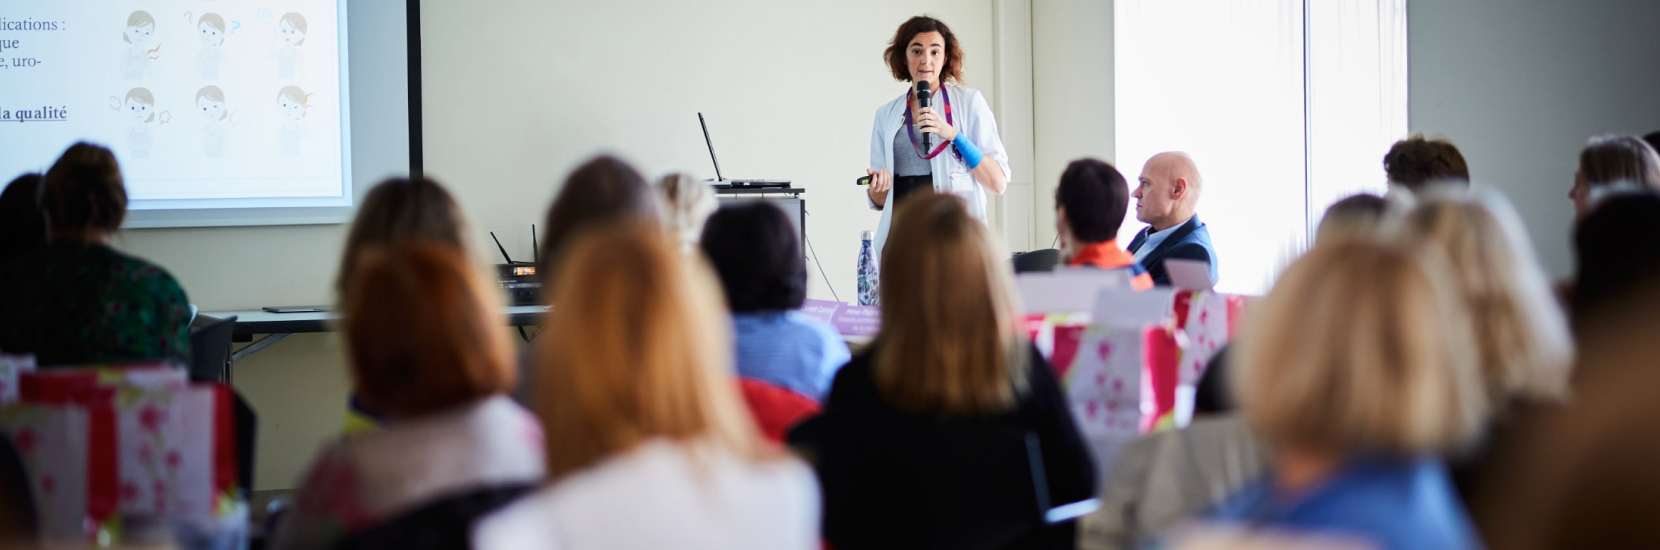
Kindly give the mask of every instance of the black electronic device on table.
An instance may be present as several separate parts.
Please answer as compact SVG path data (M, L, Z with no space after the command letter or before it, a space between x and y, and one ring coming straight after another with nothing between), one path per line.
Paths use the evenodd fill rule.
M294 313L321 313L329 311L326 307L322 306L266 306L261 309L266 312L283 314Z
M506 293L510 306L539 305L541 300L542 279L538 275L536 262L514 262L492 231L492 237L507 263L496 265L498 286ZM538 254L535 233L535 227L533 224L533 254ZM539 256L532 257L539 260Z
M720 188L788 188L791 182L787 180L753 179L727 179L722 176L703 114L698 113L698 117L717 176L713 186Z

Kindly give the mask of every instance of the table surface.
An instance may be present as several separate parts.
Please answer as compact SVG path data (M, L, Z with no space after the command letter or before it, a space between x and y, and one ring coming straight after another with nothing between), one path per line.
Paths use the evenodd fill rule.
M338 330L339 311L295 313L273 313L261 310L246 310L242 311L202 311L200 315L223 319L236 315L237 321L232 334L243 336L262 334L285 334L330 332ZM543 315L547 312L549 306L534 305L506 307L503 312L510 326L533 326L539 324ZM844 340L854 346L868 344L872 337L859 335L842 335Z
M261 310L245 310L241 311L204 311L199 314L221 319L233 316L238 318L232 333L237 335L328 332L337 330L336 322L340 319L340 313L336 311L293 313L274 313ZM540 305L506 307L503 312L510 326L529 326L538 324L548 308Z

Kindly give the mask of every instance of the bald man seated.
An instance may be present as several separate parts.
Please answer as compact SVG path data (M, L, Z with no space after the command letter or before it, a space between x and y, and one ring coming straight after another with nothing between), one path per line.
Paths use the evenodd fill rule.
M1135 209L1137 220L1150 224L1135 236L1128 248L1158 286L1170 286L1170 278L1164 262L1170 259L1194 260L1208 263L1211 285L1219 281L1217 258L1206 225L1195 215L1203 184L1196 165L1190 156L1181 152L1165 152L1154 156L1146 162L1139 178L1139 184L1132 196L1136 201Z

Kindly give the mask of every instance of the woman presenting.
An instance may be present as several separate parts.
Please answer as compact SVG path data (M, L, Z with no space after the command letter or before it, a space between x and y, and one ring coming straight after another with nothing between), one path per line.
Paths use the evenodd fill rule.
M874 243L874 252L879 259L897 205L914 191L924 188L936 193L950 193L963 198L971 215L983 223L986 219L987 192L1002 194L1010 173L1007 154L997 130L995 119L982 95L978 91L960 86L964 50L943 21L920 15L901 24L884 56L895 79L912 84L901 96L877 109L873 128L869 174L872 180L867 192L872 208L882 211ZM932 98L928 107L920 106L917 92L925 82Z

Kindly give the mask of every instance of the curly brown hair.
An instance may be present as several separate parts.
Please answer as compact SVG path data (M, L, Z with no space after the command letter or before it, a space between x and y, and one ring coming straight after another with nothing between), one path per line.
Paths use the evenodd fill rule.
M964 53L955 36L943 22L929 16L915 16L903 23L896 32L884 54L885 60L896 80L907 82L911 81L906 59L906 50L911 39L920 33L939 32L944 39L946 60L941 71L941 80L960 84L963 80L962 69Z
M1467 183L1470 178L1467 163L1455 145L1446 139L1440 138L1427 139L1421 134L1415 134L1396 142L1383 159L1384 167L1390 181L1416 191L1427 183L1450 181Z

